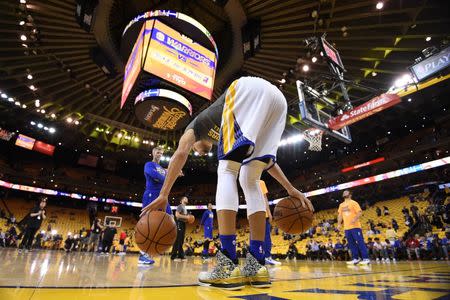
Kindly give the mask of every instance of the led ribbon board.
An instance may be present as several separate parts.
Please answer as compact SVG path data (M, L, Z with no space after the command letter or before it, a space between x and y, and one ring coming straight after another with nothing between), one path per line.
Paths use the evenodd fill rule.
M410 67L410 70L414 75L418 82L422 82L424 80L437 75L445 71L449 67L450 63L450 46L437 53ZM442 75L446 75L445 73Z
M355 187L363 185L386 180L398 177L439 167L450 164L450 156L448 156L443 158L408 167L385 173L349 182L312 191L305 193L305 196L310 197ZM143 204L140 202L124 201L107 198L98 198L94 196L90 196L74 193L69 193L55 190L17 184L0 180L0 187L36 193L51 195L55 195L90 201L117 204L131 206L141 208ZM191 210L207 209L207 205L194 205L186 207ZM270 205L278 203L281 199L277 199L269 202ZM246 209L248 205L239 205L239 209ZM171 206L172 209L176 209L177 206Z

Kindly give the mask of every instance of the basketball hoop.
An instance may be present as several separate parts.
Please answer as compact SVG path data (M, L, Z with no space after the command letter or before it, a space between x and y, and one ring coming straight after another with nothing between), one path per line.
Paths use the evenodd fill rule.
M303 133L304 139L309 142L309 147L307 148L311 151L315 151L318 152L322 150L322 141L323 131L319 129L315 128L310 128L312 129L305 130Z

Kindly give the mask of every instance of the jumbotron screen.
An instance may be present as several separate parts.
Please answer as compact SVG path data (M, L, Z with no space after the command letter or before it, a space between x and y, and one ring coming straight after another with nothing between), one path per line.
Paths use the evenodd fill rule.
M130 91L135 83L138 71L142 61L142 66L145 71L157 76L182 88L193 93L210 100L213 92L215 74L217 65L217 58L214 52L204 47L170 27L157 20L148 20L144 24L135 44L126 66L121 108L127 98Z

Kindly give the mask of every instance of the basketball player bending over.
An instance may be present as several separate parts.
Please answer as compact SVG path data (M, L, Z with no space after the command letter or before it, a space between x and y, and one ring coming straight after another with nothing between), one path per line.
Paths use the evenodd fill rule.
M276 87L263 79L252 77L242 77L231 84L225 93L208 108L202 112L188 125L170 162L166 178L158 198L144 208L141 215L152 210L164 210L168 202L168 196L180 170L185 164L191 148L203 155L210 151L213 143L218 143L218 181L216 195L216 205L220 238L223 250L217 254L217 264L211 272L203 272L198 275L201 284L228 289L240 289L247 283L257 287L266 287L271 285L269 273L265 265L264 248L266 204L259 183L261 173L265 170L282 185L290 196L299 200L303 206L313 210L311 202L291 184L275 161L278 145L285 126L287 109L286 99ZM239 203L237 184L238 175L247 205L247 212L250 228L250 251L247 255L244 267L239 269L236 253L236 217Z

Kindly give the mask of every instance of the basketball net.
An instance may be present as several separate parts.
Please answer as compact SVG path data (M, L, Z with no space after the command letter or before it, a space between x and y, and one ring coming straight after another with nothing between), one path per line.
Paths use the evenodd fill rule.
M309 142L309 150L318 152L322 150L322 141L323 131L319 129L315 128L310 128L312 129L305 130L303 133L304 139Z

